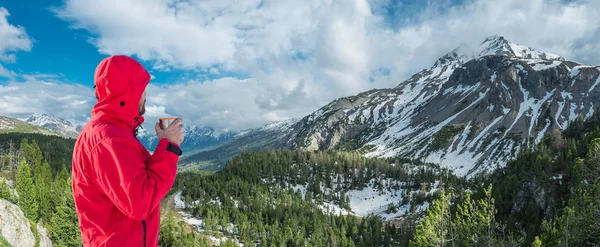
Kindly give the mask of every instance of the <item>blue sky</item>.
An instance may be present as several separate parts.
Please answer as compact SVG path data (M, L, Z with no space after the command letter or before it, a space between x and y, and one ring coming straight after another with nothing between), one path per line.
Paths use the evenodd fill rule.
M432 65L436 59L463 43L476 45L489 36L500 34L517 43L524 44L586 64L600 64L600 52L597 41L600 35L598 11L600 7L599 1L506 0L502 1L468 0L426 1L410 0L310 0L304 1L282 0L203 0L136 1L132 0L21 0L0 2L0 115L23 117L35 113L46 113L81 122L86 120L93 105L93 73L98 62L107 55L126 54L140 60L153 76L149 92L147 119L151 121L162 116L180 116L190 123L213 127L218 131L237 131L291 118L301 118L336 98L356 94L370 89L394 87L413 74Z
M101 54L95 46L87 41L95 36L86 30L70 28L71 23L57 17L54 11L62 6L62 0L26 0L24 1L7 1L0 5L10 11L10 15L7 19L11 24L24 27L33 42L31 52L18 52L18 63L4 64L6 68L24 74L54 74L61 75L61 80L70 83L78 83L89 86L93 86L93 74L97 63L110 54ZM174 69L168 72L155 70L151 72L157 83L173 83L194 77L212 79L216 77L209 73ZM235 74L230 73L226 76L244 77L242 73ZM142 63L149 67L149 62L141 60ZM0 77L0 81L7 81L7 78Z

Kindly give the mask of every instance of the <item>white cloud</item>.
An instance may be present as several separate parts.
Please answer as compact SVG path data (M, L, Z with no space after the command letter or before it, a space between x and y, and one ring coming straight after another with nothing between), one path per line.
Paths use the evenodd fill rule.
M191 81L181 84L171 86L150 84L147 90L146 120L152 124L158 117L182 117L186 122L206 126L214 126L218 131L231 130L237 131L271 122L289 119L291 115L303 115L307 105L313 108L319 106L314 103L296 102L304 97L298 97L302 90L301 86L296 90L284 95L272 95L275 99L271 101L262 99L268 98L259 93L263 85L256 79L239 80L232 78L224 78L205 82ZM305 107L291 107L287 105L281 105L281 101L287 104L305 104ZM278 101L276 98L287 99Z
M77 121L85 121L89 116L94 103L95 103L93 89L77 84L69 84L58 81L58 76L54 76L55 79L44 79L42 78L51 78L47 75L40 76L34 75L29 76L24 75L25 81L11 81L5 84L0 84L0 115L4 115L22 118L33 114L50 113L61 118L70 119Z
M32 42L30 38L23 27L11 25L6 18L11 15L6 8L0 7L0 61L7 63L13 62L17 61L14 52L21 51L30 51L32 46Z
M406 6L387 0L308 0L304 1L264 0L235 1L231 0L184 1L180 0L110 0L104 1L82 0L64 0L64 6L56 10L58 16L69 21L74 27L88 30L93 36L91 42L104 54L128 54L153 63L153 69L168 71L173 68L206 71L223 75L240 72L249 75L250 79L223 78L204 82L190 81L174 85L150 85L148 114L157 117L162 114L182 116L192 122L224 129L238 130L292 117L301 117L338 97L354 94L373 88L393 87L417 71L431 66L436 59L463 43L478 43L488 36L500 34L516 42L561 55L566 58L589 64L600 64L600 48L597 41L600 37L600 1L577 1L566 4L557 0L507 0L503 1L467 0L461 5L446 8L448 1L427 1L427 6L413 16L389 18L382 16L392 3L398 10ZM391 19L397 21L397 26L385 23Z

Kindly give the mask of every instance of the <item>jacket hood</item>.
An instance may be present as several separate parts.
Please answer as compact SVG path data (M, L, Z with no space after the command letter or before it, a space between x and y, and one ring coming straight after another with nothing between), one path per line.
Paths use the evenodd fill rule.
M130 57L122 55L108 57L101 61L95 71L94 82L96 90L96 96L97 102L92 111L92 118L95 119L107 115L117 119L127 124L130 128L134 129L143 123L144 119L139 113L139 103L143 93L150 80L150 76L146 69L138 62L134 59Z

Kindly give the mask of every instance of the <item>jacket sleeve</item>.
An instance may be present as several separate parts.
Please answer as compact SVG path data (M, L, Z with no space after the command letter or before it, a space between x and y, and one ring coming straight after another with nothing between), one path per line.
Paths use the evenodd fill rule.
M123 138L110 138L101 142L92 152L93 166L97 188L105 193L106 195L123 214L135 220L142 220L158 206L160 202L172 187L176 176L178 160L179 156L166 150L168 139L160 139L154 154L145 162L145 156L133 141Z

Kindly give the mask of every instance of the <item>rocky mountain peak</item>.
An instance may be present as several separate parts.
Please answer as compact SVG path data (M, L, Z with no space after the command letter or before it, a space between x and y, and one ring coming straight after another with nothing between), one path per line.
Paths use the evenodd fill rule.
M49 129L64 136L72 138L76 138L82 126L71 121L62 118L47 114L34 114L24 120L24 122L37 126L44 128Z
M491 55L500 55L504 56L531 59L555 60L564 61L564 58L554 54L545 52L526 46L514 43L502 36L495 35L485 39L479 46L479 57Z

